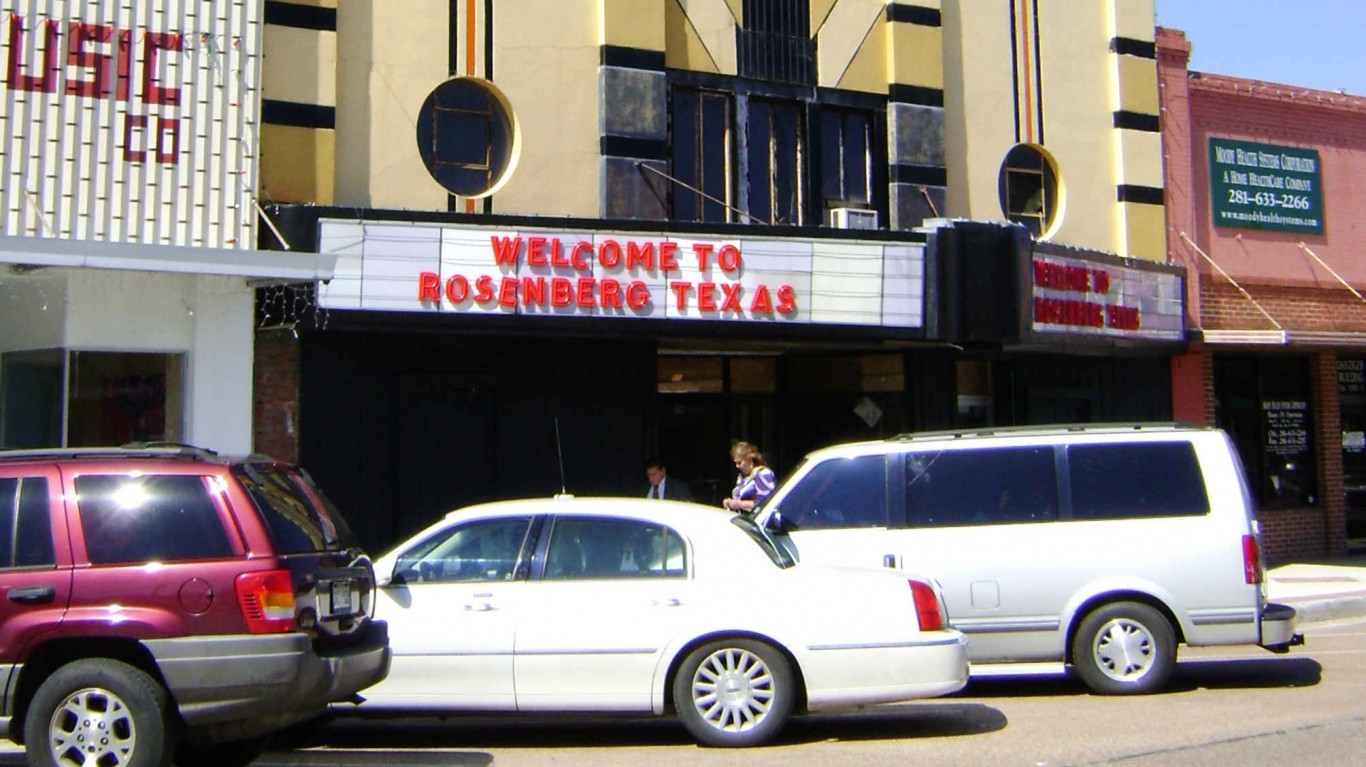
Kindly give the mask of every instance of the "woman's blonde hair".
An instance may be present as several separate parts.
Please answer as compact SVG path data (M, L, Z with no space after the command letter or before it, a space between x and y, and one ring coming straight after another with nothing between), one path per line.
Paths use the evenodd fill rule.
M737 462L748 458L754 466L764 466L765 462L762 454L756 446L748 442L742 441L736 441L731 448L731 456L733 460Z

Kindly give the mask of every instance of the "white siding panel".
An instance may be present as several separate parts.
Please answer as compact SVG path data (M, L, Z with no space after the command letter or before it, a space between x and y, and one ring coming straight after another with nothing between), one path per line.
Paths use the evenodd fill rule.
M16 61L18 78L0 80L0 230L7 234L130 242L248 248L254 246L259 72L262 4L253 0L122 0L118 2L84 2L80 0L10 0L0 24L0 62ZM86 55L94 64L70 64L67 53ZM151 87L143 81L144 68L154 74ZM46 70L49 53L55 55L56 68ZM109 84L106 91L94 91L96 80ZM117 74L126 65L129 76L121 81ZM126 63L120 38L128 39ZM94 33L82 43L79 30ZM167 96L159 97L150 87L162 88Z
M367 224L365 228L364 259L361 292L364 308L385 311L411 311L418 307L417 299L420 272L435 268L441 261L441 231L433 227L391 226Z
M813 259L810 321L826 323L880 324L882 315L882 268L883 256L881 246L849 243L821 243L821 247Z

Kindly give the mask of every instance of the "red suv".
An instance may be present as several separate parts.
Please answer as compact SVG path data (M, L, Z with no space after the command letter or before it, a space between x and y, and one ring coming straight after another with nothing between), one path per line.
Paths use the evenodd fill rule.
M374 571L334 507L300 468L259 456L229 459L205 450L181 446L132 447L0 452L0 717L9 717L8 737L25 746L30 765L146 765L228 765L249 763L272 732L324 713L329 703L360 699L356 693L386 677L390 660L386 623L374 620Z

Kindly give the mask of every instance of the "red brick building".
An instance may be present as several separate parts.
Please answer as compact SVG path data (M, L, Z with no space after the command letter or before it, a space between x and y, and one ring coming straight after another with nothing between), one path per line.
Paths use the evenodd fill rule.
M1179 30L1158 29L1157 44L1169 259L1188 268L1189 353L1173 362L1173 416L1179 420L1219 424L1237 441L1259 511L1268 557L1273 560L1334 555L1366 545L1366 249L1366 188L1356 182L1366 175L1366 97L1191 71L1187 68L1192 45Z

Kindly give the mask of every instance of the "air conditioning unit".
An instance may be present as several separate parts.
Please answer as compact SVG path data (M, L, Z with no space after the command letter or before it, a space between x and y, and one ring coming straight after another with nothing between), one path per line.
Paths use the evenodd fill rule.
M842 208L829 209L829 225L833 228L867 230L875 230L879 228L878 214L877 210L854 208Z

